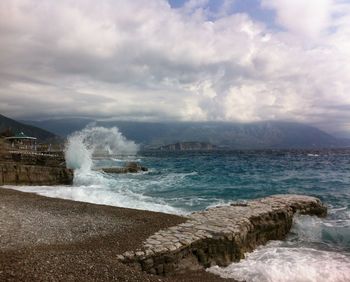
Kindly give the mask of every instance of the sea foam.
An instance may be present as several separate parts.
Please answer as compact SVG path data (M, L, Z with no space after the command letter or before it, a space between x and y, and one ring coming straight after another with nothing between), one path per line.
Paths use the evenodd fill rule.
M246 254L246 258L237 263L234 263L225 268L215 266L208 269L209 272L219 275L224 278L233 278L240 281L256 282L350 282L350 253L344 250L349 249L349 237L350 233L349 224L349 220L346 209L334 209L329 212L330 216L324 219L308 216L296 216L294 222L291 232L286 241L274 241L260 247L251 253ZM342 219L339 213L344 213Z
M324 251L311 248L296 248L282 247L282 242L272 242L267 245L258 249L247 255L247 257L238 263L234 263L225 268L221 268L217 266L209 268L208 271L218 275L224 278L233 278L240 281L255 282L348 282L350 278L350 257L340 253L328 251Z
M162 212L172 214L184 214L184 212L180 209L175 208L169 205L160 199L149 197L129 190L124 187L116 188L112 189L103 185L94 184L90 185L70 186L5 186L9 188L25 192L29 192L48 197L65 199L90 203L101 204L112 206Z

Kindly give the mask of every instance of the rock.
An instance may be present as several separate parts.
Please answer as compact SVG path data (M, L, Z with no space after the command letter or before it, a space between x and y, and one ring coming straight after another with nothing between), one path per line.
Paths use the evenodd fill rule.
M145 270L149 270L153 267L154 263L153 259L151 258L149 258L145 260L142 263L142 269Z
M123 255L124 257L130 260L131 259L136 255L132 252L125 252Z
M139 163L135 162L129 162L124 166L129 170L127 171L131 172L148 171L148 169L147 168L140 165Z
M156 268L158 276L159 274L163 274L164 270L164 265L163 264L159 264Z
M124 173L135 173L143 171L148 171L148 169L135 162L129 162L123 167L115 167L105 168L101 168L100 171L107 173L113 173L117 174Z
M145 255L145 253L141 251L136 251L135 254L136 256L140 257Z
M122 255L117 255L117 259L121 261L125 260L125 257Z

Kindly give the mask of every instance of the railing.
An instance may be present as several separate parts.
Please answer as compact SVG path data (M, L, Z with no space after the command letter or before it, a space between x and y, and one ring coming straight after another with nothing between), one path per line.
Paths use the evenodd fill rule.
M64 156L64 152L62 151L57 151L51 152L41 151L23 150L9 150L8 153L13 154L30 155L37 156L54 157L62 157Z
M4 142L0 143L0 149L7 150L25 152L30 153L28 152L35 153L35 152L42 153L47 153L49 154L57 152L61 152L64 150L64 146L60 144L39 144L35 145L23 144L14 144L16 143L11 144L7 142Z

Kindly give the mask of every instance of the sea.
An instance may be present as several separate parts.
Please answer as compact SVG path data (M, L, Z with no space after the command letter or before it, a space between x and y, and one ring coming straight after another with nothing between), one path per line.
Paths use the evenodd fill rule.
M319 197L328 207L329 211L326 218L296 215L291 232L284 241L272 241L250 253L238 263L233 263L227 267L212 267L207 270L224 278L234 278L240 281L255 282L350 282L350 149L296 150L236 150L171 152L161 151L137 151L138 145L125 139L116 128L111 134L110 128L101 134L100 128L97 135L91 138L92 132L96 132L96 128L70 137L67 150L67 163L74 163L76 167L73 186L45 186L11 187L26 192L32 192L46 196L107 205L183 215L218 205L225 205L231 202L253 199L278 194L301 194ZM104 167L119 167L130 161L135 161L148 168L148 171L134 174L111 174L101 173L98 169ZM106 134L113 137L101 145L110 152L104 156L94 157L93 153L101 139L106 140ZM118 154L118 148L123 148L122 154Z

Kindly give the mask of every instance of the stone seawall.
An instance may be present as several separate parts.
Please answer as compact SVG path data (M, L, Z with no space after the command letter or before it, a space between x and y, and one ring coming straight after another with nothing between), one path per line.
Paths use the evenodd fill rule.
M4 163L0 165L0 185L51 185L68 184L72 184L73 178L73 171L64 167L57 167L34 165L27 165L19 163Z
M328 210L317 198L298 195L277 195L261 199L212 208L205 211L194 213L188 216L187 222L158 232L147 239L143 244L142 248L134 252L127 252L117 258L125 263L133 265L149 273L161 275L168 275L180 270L205 268L215 265L226 266L243 258L245 253L250 251L270 240L279 240L284 238L291 228L294 214L296 213L320 216L325 216Z

